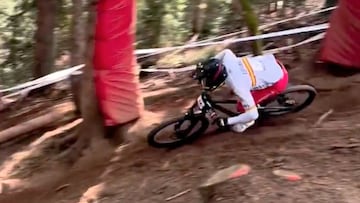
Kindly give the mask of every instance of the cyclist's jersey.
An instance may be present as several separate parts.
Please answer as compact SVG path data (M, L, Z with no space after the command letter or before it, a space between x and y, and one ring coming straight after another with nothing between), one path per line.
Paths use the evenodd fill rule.
M267 54L259 56L253 57L244 57L240 58L236 57L234 53L231 50L227 49L214 56L221 60L225 67L227 72L228 76L225 81L226 85L228 85L240 99L241 102L246 112L237 116L228 118L228 123L231 125L239 123L246 123L257 119L258 113L256 105L251 93L251 90L263 89L273 85L280 80L283 76L283 72L280 66L277 62L273 54Z

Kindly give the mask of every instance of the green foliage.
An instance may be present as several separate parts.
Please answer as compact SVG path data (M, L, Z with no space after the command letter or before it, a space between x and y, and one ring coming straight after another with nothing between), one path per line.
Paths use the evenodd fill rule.
M164 18L162 26L164 28L160 34L161 36L160 45L166 46L173 45L178 45L184 42L188 36L190 27L191 24L187 22L186 17L186 11L189 7L189 1L183 0L178 0L171 4L167 4L165 7L165 15L162 17Z
M59 9L58 16L58 21L57 26L55 30L56 34L56 46L57 44L56 51L57 55L58 55L63 52L61 51L64 50L70 50L71 46L70 40L71 38L70 33L71 35L71 30L70 28L72 16L71 14L72 4L71 0L57 0L60 1L58 11Z
M246 1L240 0L233 0L239 2L242 7L239 11L234 8L232 0L197 0L192 1L182 0L136 0L137 6L137 30L136 34L137 40L136 48L148 48L181 45L185 43L195 34L199 34L198 40L206 39L220 35L230 33L248 27L251 34L259 34L257 28L259 23L258 19L259 13L264 14L268 9L269 2L275 3L275 0L250 0ZM34 5L34 0L2 0L0 6L0 85L10 85L31 79L31 74L34 60L33 56L34 50L34 33L36 29L36 8ZM56 46L56 56L58 57L60 53L71 50L71 42L72 0L58 0L57 25L55 30ZM200 56L195 53L182 55L176 59L177 63L190 63L214 53L214 49L202 49ZM204 8L203 19L199 33L194 30L196 15L198 14L194 10L200 3L206 5ZM287 0L289 7L299 7L304 4L304 0ZM256 54L260 53L262 46L260 42L254 43L254 49ZM167 66L166 60L161 60Z
M143 48L167 46L179 45L189 40L191 34L192 18L191 13L193 8L192 1L180 0L137 0L137 42L138 40L137 48ZM232 26L225 23L230 16L231 12L230 6L232 2L229 0L206 0L207 5L206 12L206 16L203 29L201 35L202 38L206 38L216 36L220 33L224 33L227 28Z
M0 47L2 48L0 51L0 84L5 85L12 85L32 79L32 71L34 59L34 36L36 28L36 8L34 0L17 0L12 2L13 4L8 3L0 13L2 13L0 23L3 24L2 28L5 32L1 32L0 39ZM58 14L58 24L55 30L56 46L56 55L58 56L62 51L70 49L70 42L71 0L58 0L61 1Z
M140 15L138 19L142 19L143 23L143 27L138 29L138 31L142 33L142 36L144 36L146 40L144 40L139 44L147 46L152 45L158 45L160 40L160 36L162 29L162 25L164 21L164 15L166 14L165 7L165 0L144 0L142 4L144 5L141 10L139 10Z
M6 31L2 32L1 39L5 42L2 46L6 49L2 51L4 52L5 58L1 65L0 71L1 79L0 83L5 84L12 84L24 81L31 77L31 69L33 58L33 40L30 36L34 35L35 28L34 24L35 14L35 7L34 2L29 0L28 1L18 0L14 6L13 13L7 14L5 23Z
M249 0L240 0L240 3L242 7L244 19L245 19L249 32L252 35L259 35L260 33L258 29L259 24L258 21L257 17L254 11L253 10ZM262 44L261 40L256 40L253 44L253 54L256 55L260 55L262 51Z

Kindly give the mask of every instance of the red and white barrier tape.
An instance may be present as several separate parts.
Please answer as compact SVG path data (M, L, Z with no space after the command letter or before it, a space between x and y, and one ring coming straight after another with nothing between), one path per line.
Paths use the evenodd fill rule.
M251 41L259 39L263 39L277 37L302 33L318 31L327 29L329 27L328 23L324 23L326 24L321 24L317 25L298 28L292 29L276 32L253 36L222 41L215 42L211 42L199 44L190 44L190 45L174 47L170 48L166 48L166 50L175 50L181 48L197 47L202 46L206 46L225 43L234 43L247 41ZM66 79L74 72L82 68L85 65L83 64L71 68L55 72L45 76L32 81L27 82L7 89L0 90L0 93L3 93L12 91L21 90L19 91L4 97L8 97L15 96L19 94L25 94L32 89L41 87L58 82ZM194 65L189 67L182 68L176 69L143 69L140 71L149 72L182 72L194 69ZM290 48L294 47L295 45L291 45ZM299 47L299 43L297 44Z
M206 42L215 41L213 40L220 39L230 37L247 32L247 30L243 30L241 31L240 31L223 35L214 38L198 41L199 42L194 42L188 45L182 46L171 47L161 48L140 49L136 50L134 54L147 54L143 56L139 56L138 59L145 58L151 56L156 55L177 49L199 47ZM313 12L296 16L291 18L286 19L263 25L259 26L260 31L261 30L266 29L272 26L298 19L309 16L329 11L333 10L337 8L337 6L333 6L335 7L331 7L323 9ZM196 45L195 44L200 46L185 47L187 46L194 45ZM227 43L225 39L224 40L220 42ZM204 45L207 46L209 45Z

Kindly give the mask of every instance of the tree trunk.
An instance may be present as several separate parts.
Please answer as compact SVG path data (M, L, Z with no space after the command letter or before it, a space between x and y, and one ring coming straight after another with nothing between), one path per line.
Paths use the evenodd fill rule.
M71 61L71 66L75 66L84 63L85 39L85 32L83 13L83 0L72 0L72 30L72 40Z
M239 13L242 13L246 22L248 29L250 35L259 35L260 33L258 29L258 20L255 13L252 8L249 0L232 0L235 1L239 1L237 2L232 2L236 5L239 5L235 7L237 8L241 8L242 12L240 10ZM261 40L257 40L255 41L254 41L252 46L253 54L256 55L260 55L262 52L262 42Z
M86 64L83 70L82 82L81 87L81 97L80 101L81 105L81 113L83 120L78 130L77 135L77 140L75 144L67 151L63 155L66 160L71 164L75 163L81 156L83 151L90 143L91 139L97 138L104 137L105 130L104 127L104 122L98 105L95 88L94 81L93 57L95 28L96 18L96 8L98 0L90 0L90 7L86 33L88 34L87 39L87 48L85 54L86 60Z
M54 46L54 29L56 25L57 0L37 0L35 1L37 8L37 19L36 23L37 27L37 30L35 34L35 62L33 72L33 76L36 78L43 76L50 73L52 69L54 62L54 57L55 53Z
M203 28L205 17L205 13L207 6L207 4L206 0L195 0L193 3L193 12L192 17L193 15L192 22L192 32L193 36L202 34L201 33Z
M240 14L242 13L242 8L241 4L239 0L233 0L232 3L232 7L235 11L236 10L237 13Z
M267 14L270 14L272 11L272 2L273 1L269 0L267 2ZM233 0L232 2L234 2Z
M327 8L335 6L338 4L338 0L326 0L323 6L323 8ZM333 11L326 11L328 12L323 12L322 15L324 18L329 18L332 12Z
M289 3L289 1L287 0L282 0L282 6L280 11L279 14L280 17L285 17L286 15L286 9Z
M339 0L326 0L324 6L324 8L332 7L337 5L338 1Z
M144 32L149 33L145 36L147 36L145 45L148 47L158 47L160 43L160 37L161 35L163 18L165 13L165 3L161 0L145 0L145 5L148 9L145 15L144 15L146 19L144 20L144 24L146 25L143 31Z
M73 113L74 109L67 107L70 105L67 103L64 104L58 105L53 107L48 113L37 117L27 121L21 123L6 129L2 131L0 131L0 144L8 141L17 137L21 135L26 135L24 136L30 135L32 134L28 134L28 133L37 129L42 128L49 126L56 126L56 125L64 122L64 121L68 122L70 120L74 119L75 117Z

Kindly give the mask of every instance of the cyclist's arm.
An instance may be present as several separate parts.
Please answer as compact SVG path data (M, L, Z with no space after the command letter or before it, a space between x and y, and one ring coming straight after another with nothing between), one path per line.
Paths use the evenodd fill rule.
M258 117L259 116L257 107L250 91L243 89L245 90L237 89L239 90L235 90L235 92L238 96L245 110L245 112L237 116L232 117L228 118L228 123L229 125L233 125L239 123L245 123L256 120Z
M238 58L236 56L230 49L225 49L216 55L215 58L222 60L224 64L227 68L228 74L227 83L233 90L235 94L239 97L242 104L246 112L236 116L228 118L228 124L232 125L239 123L246 123L258 119L258 111L251 93L250 90L251 86L251 82L246 75L247 80L240 78L243 74L240 70Z

